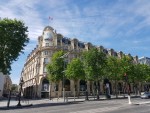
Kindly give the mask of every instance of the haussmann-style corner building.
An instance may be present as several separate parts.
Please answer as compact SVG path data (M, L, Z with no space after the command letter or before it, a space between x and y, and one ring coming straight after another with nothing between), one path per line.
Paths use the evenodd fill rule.
M80 52L82 51L86 51L93 47L96 47L89 43L84 43L75 38L69 39L71 38L67 38L60 34L57 34L55 30L52 27L48 26L44 28L42 35L38 37L38 43L37 45L28 56L22 70L21 77L22 77L24 82L23 87L23 94L25 97L32 98L37 98L35 97L42 98L47 98L60 96L61 98L63 95L63 85L62 80L59 84L51 83L46 77L47 75L46 70L46 66L51 60L52 55L57 51L62 50L66 52L71 51L68 55L66 63L71 61L71 59L78 57ZM65 90L65 95L69 96L73 96L74 94L74 81L66 79L65 80L64 84ZM102 46L97 46L97 48L102 50L106 54L111 56L122 57L124 53L122 51L118 52L117 52L112 49L106 49ZM77 89L80 95L83 95L86 89L86 82L82 80L78 80L78 82ZM95 92L94 91L95 86L93 82L89 81L87 82L87 86L88 94L92 96ZM101 94L105 93L104 92L103 87L103 82L99 82L99 89ZM113 93L114 91L114 81L111 81L111 89ZM133 58L135 63L138 63L138 57L136 56L134 57ZM119 82L120 87L123 87L123 82ZM123 88L119 91L123 93ZM131 86L131 90L133 90L132 88ZM128 54L128 55L132 56L129 54Z

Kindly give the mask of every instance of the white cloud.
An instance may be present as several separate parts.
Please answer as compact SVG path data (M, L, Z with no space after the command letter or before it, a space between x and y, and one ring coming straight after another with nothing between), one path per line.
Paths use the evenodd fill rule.
M34 8L36 3L37 3L37 1L31 0L22 1L18 0L14 0L12 1L11 1L6 4L6 3L1 5L0 7L1 11L0 9L0 14L2 18L16 18L24 21L26 26L28 26L29 34L29 38L32 40L37 40L37 36L39 35L39 29L41 30L43 28L43 24L41 19L40 16L40 15L36 9ZM38 27L34 29L33 29L36 25Z

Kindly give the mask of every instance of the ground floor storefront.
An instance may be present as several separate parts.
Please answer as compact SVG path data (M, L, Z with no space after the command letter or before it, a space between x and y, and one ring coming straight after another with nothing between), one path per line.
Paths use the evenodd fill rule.
M97 92L99 95L108 93L110 94L114 94L114 96L117 92L117 96L118 95L126 93L129 93L130 90L130 93L138 94L142 91L144 91L144 87L146 86L140 83L136 84L127 84L126 82L118 81L109 81L111 80L104 81L106 80L100 81L96 81L98 82L93 81L89 81L79 80L75 82L76 81L65 79L67 80L61 81L60 81L57 83L51 83L45 78L40 80L42 81L38 84L33 85L28 87L24 87L23 90L23 96L27 98L52 98L61 97L65 95L66 96L81 96L86 95L87 92L89 96L90 95L97 95Z

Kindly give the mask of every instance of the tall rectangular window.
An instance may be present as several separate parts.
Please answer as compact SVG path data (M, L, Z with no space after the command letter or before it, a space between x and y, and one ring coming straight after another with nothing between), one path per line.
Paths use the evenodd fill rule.
M48 64L49 60L48 58L44 58L44 63L47 64Z
M46 66L44 66L43 69L43 73L46 73L47 71Z

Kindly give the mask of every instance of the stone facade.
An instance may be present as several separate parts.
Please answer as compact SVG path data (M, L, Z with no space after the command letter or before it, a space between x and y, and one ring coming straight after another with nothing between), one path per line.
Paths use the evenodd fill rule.
M138 59L139 63L142 64L146 64L150 66L150 58L146 57L142 57Z
M0 72L0 97L5 96L7 97L11 88L12 83L11 78L7 75L2 75L4 74Z
M65 51L66 52L70 51L67 58L67 62L70 62L71 60L72 59L80 56L80 52L89 50L90 48L95 47L101 50L108 55L115 56L119 58L121 58L122 57L124 53L120 51L121 52L117 52L112 49L107 49L102 46L94 46L90 43L84 43L75 38L73 39L68 38L56 33L56 30L49 26L48 26L44 28L42 35L38 37L38 44L28 56L21 74L21 77L23 77L24 82L23 86L24 96L31 98L38 97L42 98L53 97L61 96L63 95L62 80L59 84L55 84L50 82L46 79L47 74L46 71L46 66L50 61L51 63L51 58L54 52L61 50ZM65 80L65 95L72 96L74 95L74 82L71 80ZM81 95L85 93L85 81L81 80L78 80L78 83L76 87L76 95L78 91L80 96ZM94 92L94 83L89 81L87 83L87 89L89 94L93 94ZM100 92L103 93L103 83L101 82L100 81L99 86ZM137 59L135 57L135 63Z
M1 98L3 94L4 84L4 76L0 71L0 96Z

